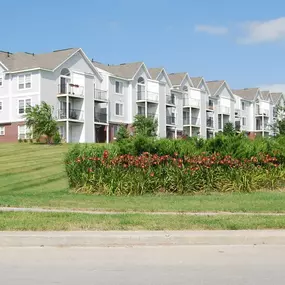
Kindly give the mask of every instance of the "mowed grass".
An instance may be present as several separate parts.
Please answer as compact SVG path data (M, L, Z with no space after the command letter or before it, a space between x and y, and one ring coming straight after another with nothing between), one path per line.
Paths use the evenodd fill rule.
M160 215L138 214L111 214L107 215L102 214L98 215L78 214L50 213L32 213L0 212L0 231L13 230L22 231L26 230L55 231L64 230L68 231L77 230L229 230L252 229L285 229L285 216L268 216L264 215L252 216L231 215L219 216L197 216L175 215Z
M178 196L173 195L155 196L123 197L111 197L80 194L76 194L69 190L63 162L64 156L70 145L53 146L24 143L18 143L14 144L0 144L0 206L31 207L58 208L98 210L117 211L190 211L194 212L209 211L252 212L285 212L285 192L259 192L247 194L242 193L230 194L222 194L200 195ZM164 219L164 216L158 219Z

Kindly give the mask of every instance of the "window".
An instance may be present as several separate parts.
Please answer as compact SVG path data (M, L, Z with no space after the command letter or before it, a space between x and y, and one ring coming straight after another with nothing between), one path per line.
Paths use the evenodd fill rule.
M3 85L3 78L0 74L0 87L4 86Z
M31 105L31 99L20 99L18 102L18 113L21 114L25 114L28 107L29 108Z
M22 126L18 126L18 139L30 139L31 137L31 132L29 128L25 125L20 125Z
M145 107L139 106L138 107L138 115L145 115Z
M183 91L187 92L188 91L188 87L187 86L183 86Z
M246 118L244 116L242 119L242 125L245 126L246 126Z
M0 126L0 136L4 136L5 134L5 126Z
M115 93L120 94L124 93L123 92L123 86L122 82L116 81L115 84Z
M0 111L4 110L3 109L3 103L4 102L0 101Z
M31 88L31 74L27 74L25 75L19 75L18 78L18 87L21 91L23 89L27 89Z
M138 83L141 84L145 84L145 81L143 77L139 77L138 79Z
M123 116L123 104L121 103L116 103L115 108L115 114L118 116Z
M242 110L245 110L245 102L242 102Z

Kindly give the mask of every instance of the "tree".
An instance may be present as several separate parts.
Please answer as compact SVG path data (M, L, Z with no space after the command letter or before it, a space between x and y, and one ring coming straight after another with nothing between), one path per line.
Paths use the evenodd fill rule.
M126 126L122 125L119 128L119 129L116 135L116 141L121 141L121 140L129 138L129 131L128 131Z
M224 126L223 130L223 134L227 136L234 136L236 133L235 127L234 127L233 123L229 122L227 122Z
M158 123L157 120L152 117L146 117L142 115L136 115L135 118L133 125L133 126L135 129L135 133L136 135L140 135L148 137L152 137L156 136Z
M280 106L276 108L276 115L275 113L276 120L271 126L272 131L274 136L279 135L277 134L284 136L285 134L285 108Z
M29 107L26 111L25 120L26 126L30 128L32 132L33 137L38 139L42 136L45 135L47 138L47 142L50 143L52 138L58 131L57 123L53 116L53 107L49 105L45 102L43 102L39 105L37 105L33 107Z

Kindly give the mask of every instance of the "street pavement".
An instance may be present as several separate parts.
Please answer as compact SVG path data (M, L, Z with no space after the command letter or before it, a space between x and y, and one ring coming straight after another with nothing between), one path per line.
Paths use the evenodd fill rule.
M137 285L157 284L206 285L285 285L285 246L279 245L262 245L258 246L246 245L225 246L221 245L206 246L202 245L193 246L118 247L100 247L96 248L64 247L0 247L0 284L7 285L82 285L96 284Z

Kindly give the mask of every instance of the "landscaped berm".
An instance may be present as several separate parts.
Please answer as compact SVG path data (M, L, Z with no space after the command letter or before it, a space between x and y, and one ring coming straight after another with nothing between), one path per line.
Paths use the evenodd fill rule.
M285 228L285 216L266 215L270 213L285 213L285 193L283 192L285 183L285 139L281 137L274 139L257 139L252 141L240 135L232 137L219 135L215 138L206 141L198 139L172 140L148 138L140 136L124 139L109 145L90 144L86 145L51 145L26 143L8 144L0 144L0 207L9 207L70 209L111 212L113 214L43 213L28 213L0 212L0 230L83 230L102 229L106 230L149 229L155 230L188 229L244 229ZM217 212L217 216L190 216L174 214L174 212ZM149 212L169 212L169 215L154 214ZM256 215L245 216L240 213L256 213ZM224 212L237 213L230 215Z

